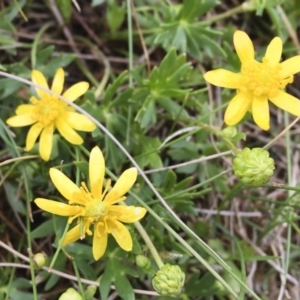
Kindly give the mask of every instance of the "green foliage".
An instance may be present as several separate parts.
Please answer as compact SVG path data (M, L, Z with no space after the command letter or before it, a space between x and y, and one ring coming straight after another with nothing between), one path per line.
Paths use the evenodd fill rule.
M271 104L271 131L262 131L254 126L250 111L234 126L224 125L224 112L235 91L224 89L227 78L222 78L221 88L206 84L203 75L206 71L223 68L240 74L241 63L233 44L233 33L242 28L252 40L259 60L265 55L267 45L277 35L283 40L283 60L297 55L300 10L298 1L262 0L241 1L240 6L233 1L167 0L137 0L133 1L105 0L78 1L66 0L45 1L3 1L0 11L0 196L0 230L1 236L0 299L57 299L68 296L72 285L78 299L102 299L149 300L149 294L136 294L135 289L154 292L151 283L154 274L163 266L177 266L187 274L176 283L176 271L162 275L156 287L163 296L152 296L158 299L169 300L168 294L183 300L198 299L278 299L279 291L273 287L285 283L286 294L297 299L299 221L298 146L300 141L296 122L290 135L284 131L293 118L282 114ZM83 190L92 191L88 164L91 148L100 146L105 159L106 171L102 192L107 194L122 172L136 164L140 167L136 181L121 203L115 205L142 206L149 210L140 223L126 225L134 243L130 251L124 251L111 236L117 234L117 228L110 228L106 253L96 262L93 257L92 249L96 220L89 224L85 234L62 249L58 244L68 225L70 230L82 221L44 211L36 206L34 199L41 198L75 206L67 200L71 197L55 187L49 175L49 168L57 168ZM80 118L73 120L74 129L83 140L81 145L71 143L56 129L51 139L52 151L48 162L39 157L40 137L35 141L33 149L26 152L26 141L32 119L25 116L28 126L10 127L5 121L20 112L19 106L32 111L30 99L35 92L33 87L16 79L32 80L32 68L43 72L50 87L56 70L61 67L65 72L64 90L81 81L89 81L89 89L73 102L102 125L91 133L78 130ZM36 254L46 257L44 268L38 268L28 260ZM298 98L296 74L293 95ZM234 173L244 182L255 186L240 184ZM46 107L45 114L52 112L53 107ZM269 174L274 175L266 185ZM97 198L90 192L89 199ZM249 149L258 149L252 155Z
M200 50L204 50L207 55L211 55L216 54L225 56L225 53L219 45L213 40L221 34L216 31L209 29L206 25L202 23L197 19L219 3L217 0L211 1L185 0L182 5L175 7L166 5L162 7L163 19L158 18L156 21L156 26L159 27L159 31L153 35L154 43L158 45L162 45L168 52L174 46L179 52L187 53L199 61L203 61L203 54Z
M123 265L116 259L110 259L106 266L105 270L100 280L100 289L101 299L106 300L110 289L110 283L114 283L117 291L121 298L125 300L131 300L135 299L134 292L129 280L127 279L126 274L134 275L131 270L127 267Z
M171 49L162 61L160 66L154 68L149 76L135 92L132 97L135 101L135 103L141 107L137 112L135 120L139 122L142 128L143 128L156 123L155 103L159 103L169 114L172 119L183 118L188 116L184 108L171 99L175 98L183 100L184 97L190 90L180 88L179 83L190 69L190 64L186 63L186 59L185 55L181 55L177 56L175 49Z
M59 9L63 17L65 22L69 22L71 17L72 11L72 0L58 0L57 3Z
M121 6L116 0L108 0L107 3L108 7L107 8L107 12L106 17L107 15L107 21L110 28L113 33L115 33L120 27L124 21L126 15L125 2L122 2Z

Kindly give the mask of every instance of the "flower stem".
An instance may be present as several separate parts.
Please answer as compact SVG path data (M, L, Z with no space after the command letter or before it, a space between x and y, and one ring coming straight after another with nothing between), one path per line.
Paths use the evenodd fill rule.
M52 259L48 270L50 271L48 272L50 272L54 265L61 249L62 249L66 256L70 258L71 258L69 254L62 248L62 243L64 239L69 228L69 223L67 223L62 237L61 238L61 242L58 243L58 246L56 251ZM55 222L54 223L55 225Z
M292 220L291 222L293 211L289 209L288 214L288 221L286 248L286 254L284 268L284 273L283 284L286 284L289 265L291 246L291 234L292 230L291 226ZM290 131L287 131L285 135L286 149L287 172L288 181L288 185L291 186L293 185L292 174L292 167L291 148ZM287 112L284 112L284 122L286 127L288 126L289 122L289 116ZM292 191L288 191L288 197L291 197L293 192ZM292 210L292 205L291 208Z
M134 224L137 229L145 242L151 253L159 269L164 266L164 264L156 249L149 236L140 222L135 222Z
M200 21L199 24L204 25L209 25L213 23L230 17L236 14L241 13L248 11L254 10L256 8L250 4L252 3L250 3L246 1L242 4L225 12L209 18L209 19L204 21Z
M79 271L76 263L75 260L72 260L73 266L76 276L78 285L79 285L79 289L81 294L82 300L86 300L84 292L84 290L81 279Z

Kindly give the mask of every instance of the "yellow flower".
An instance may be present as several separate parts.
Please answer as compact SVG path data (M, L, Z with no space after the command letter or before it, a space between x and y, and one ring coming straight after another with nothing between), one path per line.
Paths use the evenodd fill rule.
M300 56L298 55L280 63L280 59L282 52L282 42L280 38L276 37L271 41L261 62L254 60L254 50L253 45L248 35L242 31L236 31L234 34L234 45L241 63L241 72L237 74L224 69L219 69L207 72L204 77L208 82L221 87L237 89L237 94L231 101L225 112L225 123L228 125L235 125L242 119L248 110L252 112L255 123L264 130L269 130L269 100L278 107L296 116L300 116L300 101L296 98L283 91L286 85L293 82L293 74L300 72Z
M26 141L26 150L29 151L33 148L38 137L40 134L40 142L39 151L41 156L45 161L49 160L51 154L53 141L53 134L56 127L60 134L69 142L77 145L83 143L83 139L75 130L92 132L97 126L85 116L75 112L74 108L69 106L57 97L46 92L40 89L36 88L36 90L39 100L33 96L29 99L32 104L24 104L17 107L16 111L16 115L6 120L7 124L13 127L20 127L32 125L28 133ZM65 91L62 96L73 102L87 91L89 86L88 82L79 82ZM55 74L51 88L51 91L59 95L62 93L64 82L64 71L60 67ZM37 70L32 70L32 81L37 84L49 90L47 82L43 74Z
M61 172L54 168L50 168L50 176L52 181L61 194L69 201L69 205L57 201L40 198L34 199L37 206L46 211L57 215L69 217L68 223L71 223L74 219L79 218L78 224L68 232L62 242L62 246L72 243L79 239L83 239L85 234L92 235L91 224L94 228L93 245L93 255L96 261L103 256L107 245L107 240L108 234L112 234L121 248L126 251L132 251L132 239L128 229L120 222L131 223L138 221L145 215L146 209L142 207L127 206L115 204L126 199L125 195L136 181L137 171L134 167L124 171L112 189L110 189L111 181L107 180L105 191L102 191L105 171L105 163L103 155L101 151L98 147L94 147L91 152L89 163L89 176L91 193L83 181L80 188Z

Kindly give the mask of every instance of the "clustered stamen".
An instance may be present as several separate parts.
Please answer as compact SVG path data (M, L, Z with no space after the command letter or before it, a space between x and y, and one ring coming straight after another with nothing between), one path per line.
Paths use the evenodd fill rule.
M278 94L279 90L284 89L287 84L293 82L293 76L285 79L281 79L280 72L281 67L279 63L277 65L273 66L268 62L267 58L263 58L262 63L256 62L252 62L247 64L243 64L242 67L243 82L241 90L243 92L250 92L257 97L264 96L268 98L276 96Z
M63 102L57 98L49 94L50 95L44 96L41 100L37 100L34 96L30 100L33 105L35 105L35 108L32 115L33 119L38 121L43 127L45 127L51 124L64 110L64 106L65 106Z

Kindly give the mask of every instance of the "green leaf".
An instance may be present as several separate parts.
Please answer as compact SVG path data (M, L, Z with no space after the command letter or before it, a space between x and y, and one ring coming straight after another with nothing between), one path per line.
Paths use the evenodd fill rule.
M189 114L187 112L182 106L182 105L177 104L176 102L170 99L164 99L161 101L159 101L160 105L170 114L172 119L179 118L184 118L188 119L189 118Z
M111 285L114 279L114 269L113 260L109 260L107 264L104 272L100 279L99 283L99 287L101 298L102 300L106 300L109 294Z
M150 166L153 168L161 168L162 166L162 162L159 154L158 153L158 149L161 143L159 139L145 136L140 136L139 139L142 148L140 154L135 158L138 164L143 168L146 166Z
M40 238L53 235L54 234L53 221L54 220L50 219L42 223L41 224L41 225L36 228L31 232L31 236L33 239Z
M184 0L182 8L179 13L177 18L180 20L190 21L189 22L193 21L198 17L204 14L218 4L220 2L217 0L212 0L208 1L204 0Z
M1 98L3 99L11 95L17 91L23 84L22 83L12 79L8 78L3 78L1 79L0 80L0 92Z
M154 96L149 95L144 102L141 108L138 112L135 118L135 120L139 122L141 127L141 128L145 128L151 124L155 124L156 122L156 114L155 99L152 97Z
M124 105L125 106L129 104L130 103L128 103L132 96L134 92L134 89L132 88L128 88L119 94L115 99L115 100L110 103L110 106L114 106L115 107L120 105Z
M19 299L26 300L30 300L34 299L34 297L32 293L24 292L25 291L20 291L16 289L12 288L10 291L9 299L14 300L21 300Z
M38 52L37 50L37 65L42 65L49 59L53 52L55 48L53 45L52 45L42 49L41 48Z
M123 299L126 300L133 300L135 299L135 295L132 287L129 281L126 277L123 272L117 272L116 275L115 282L115 286L119 296Z
M62 14L63 18L65 22L69 22L71 17L72 9L72 0L57 0L57 5L61 14Z
M107 12L106 16L108 24L110 28L113 33L117 31L121 26L124 21L126 13L125 3L124 2L121 4L113 0L111 1L112 0L108 1Z
M164 179L162 186L161 186L162 188L170 191L173 190L173 189L175 185L177 180L177 176L175 172L171 170L168 170Z
M104 105L109 103L113 98L113 97L117 90L123 83L127 78L128 76L128 71L124 71L115 79L114 79L113 83L109 85L106 89L104 93L104 96L102 101Z
M96 278L96 271L94 267L89 264L86 263L86 260L82 259L83 258L76 257L75 260L78 268L85 278L90 278L88 279L95 280ZM89 248L85 251L89 253L90 253L90 258L92 258L92 251L90 246L87 247ZM86 246L88 245L83 245Z

